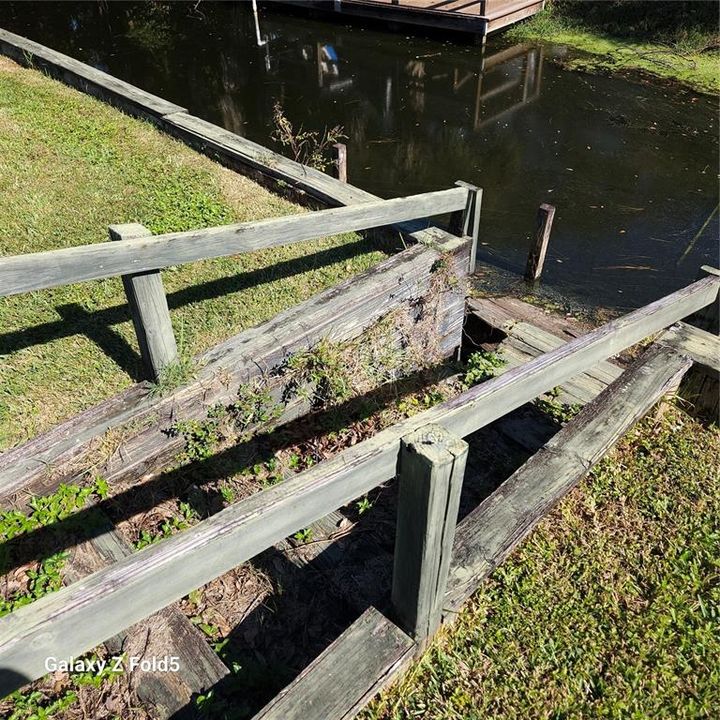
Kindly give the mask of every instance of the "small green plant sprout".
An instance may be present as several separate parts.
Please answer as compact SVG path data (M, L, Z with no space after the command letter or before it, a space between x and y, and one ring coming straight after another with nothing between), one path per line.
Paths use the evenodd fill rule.
M149 392L151 397L161 397L186 384L195 377L197 370L197 364L193 358L181 355L178 359L164 367L160 372L157 381L151 384Z
M56 591L62 587L62 569L69 554L66 550L53 555L43 560L36 569L27 571L28 585L27 591L16 592L7 598L0 598L0 617L8 614L19 608L29 604L42 597Z
M177 421L167 433L173 437L181 435L185 440L185 446L184 455L187 460L193 461L206 459L213 455L215 449L222 439L219 427L219 419L215 417L210 417L203 421L190 419Z
M581 409L581 405L577 403L568 404L560 402L558 399L562 388L556 386L546 394L548 398L541 398L535 401L536 407L559 423L564 424L573 418Z
M356 502L356 508L360 516L372 508L373 504L369 499L368 496L365 496Z
M311 400L313 408L322 408L345 399L351 395L351 388L346 368L338 347L323 338L313 350L297 352L286 359L281 372L289 378L283 393L283 401L286 402L294 396L306 397Z
M334 162L328 155L330 147L346 137L342 126L338 125L331 128L325 127L323 131L307 131L302 125L296 130L285 114L280 102L275 102L273 109L273 120L275 127L271 137L285 147L289 148L294 160L324 172Z
M463 384L467 387L471 387L487 380L495 376L498 370L507 365L507 361L495 352L481 350L471 354L468 358L466 366L466 370L463 379Z
M159 541L171 536L177 531L189 528L198 518L197 514L190 504L185 502L180 502L179 507L180 515L173 516L164 521L154 533L147 530L141 530L138 540L134 544L135 550L140 550Z
M235 501L236 497L234 489L230 486L226 484L222 484L219 489L221 496L226 503L231 504Z
M293 535L294 540L301 544L305 544L311 542L313 538L313 533L312 528L308 527L300 530Z
M41 527L50 525L70 518L77 510L81 509L95 496L99 499L105 499L109 494L109 487L107 481L99 475L92 484L85 486L60 484L56 492L49 495L33 497L28 503L31 512L23 512L19 510L12 510L0 511L0 541L8 540Z
M282 406L274 402L269 390L261 379L252 383L241 385L238 390L235 402L228 406L227 411L233 419L238 430L242 433L254 425L269 422L277 417L282 410Z

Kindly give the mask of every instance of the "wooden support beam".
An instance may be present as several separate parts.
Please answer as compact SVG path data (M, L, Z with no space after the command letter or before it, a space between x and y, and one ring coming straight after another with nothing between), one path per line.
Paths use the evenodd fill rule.
M526 281L535 282L540 278L544 264L555 212L555 207L549 204L543 203L538 209L536 230L528 257L525 275Z
M708 304L717 295L720 278L710 276L626 316L613 321L530 362L482 384L430 410L410 418L342 452L331 459L225 509L188 530L134 554L110 567L0 619L0 667L7 669L0 679L0 691L9 692L44 673L44 659L49 653L62 657L83 653L114 634L171 603L278 542L395 476L401 438L430 423L442 424L449 432L464 437L593 365ZM692 361L676 353L686 365ZM668 358L663 367L674 367Z
M720 423L720 383L716 366L717 362L713 362L713 355L717 358L717 344L712 344L706 341L701 343L709 348L710 354L705 356L706 363L700 360L698 365L685 377L680 393L682 397L693 404L695 415ZM688 327L693 327L697 329L691 342L696 349L698 346L698 333L703 332L715 338L720 337L720 292L708 305L687 318ZM709 266L702 266L698 275L699 279L711 277L720 278L720 269ZM686 342L689 341L689 332L685 330Z
M394 614L399 624L418 644L421 651L440 625L445 591L468 449L467 443L438 425L428 425L413 432L403 438L400 445L398 506L392 589L392 602Z
M147 378L155 383L160 379L163 369L177 361L178 353L164 288L159 270L122 275L122 279ZM109 238L114 241L130 241L153 236L151 232L139 223L109 226Z
M544 515L587 474L594 464L642 417L668 392L675 390L684 374L691 366L692 360L673 349L653 345L626 371L564 427L536 454L532 457L458 525L445 603L446 608L456 612L478 586L531 531Z
M348 181L347 166L347 146L342 143L336 143L333 145L334 153L334 176L339 180L346 183Z
M466 206L467 189L458 187L447 190L388 200L376 200L355 205L260 221L132 239L125 239L112 243L99 243L57 250L0 258L0 297L95 279L160 269L165 267L295 243L340 233L380 227L452 212Z
M287 687L256 715L252 720L349 720L399 672L409 664L414 656L415 642L374 608L370 607Z

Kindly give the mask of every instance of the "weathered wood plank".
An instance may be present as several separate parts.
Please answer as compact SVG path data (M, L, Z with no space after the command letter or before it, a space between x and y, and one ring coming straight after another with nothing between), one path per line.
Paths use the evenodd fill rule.
M112 243L100 243L10 257L0 258L0 295L5 296L68 284L132 273L139 273L194 261L255 251L264 248L295 243L334 234L383 226L426 216L451 212L465 206L467 189L457 188L407 197L376 201L350 206L260 221L155 236L119 240Z
M412 639L372 606L288 686L255 716L253 720L349 720L398 673L412 661L415 645Z
M143 659L174 657L178 660L178 672L169 672L158 669L145 669L139 666L129 674L130 682L140 700L150 703L159 717L169 717L189 703L193 694L206 691L228 674L228 670L200 632L176 606L169 606L105 642L110 654ZM64 571L66 581L75 582L131 554L132 548L113 527L109 520L103 515L105 530L102 534L75 547Z
M211 404L232 400L239 386L277 366L289 353L310 347L323 338L341 342L353 339L384 315L408 302L424 296L437 280L432 270L440 256L425 245L416 245L381 262L373 268L281 313L262 325L247 330L210 349L197 358L200 369L194 382L161 398L149 397L146 388L137 386L63 423L47 433L0 455L0 498L6 503L22 491L43 494L53 491L59 483L72 479L72 474L96 439L108 430L128 425L141 426L148 418L153 420L153 426L130 434L125 440L122 454L114 455L103 468L97 468L109 481L148 472L179 452L183 439L170 437L163 430L180 418L203 418ZM459 343L463 316L463 283L448 290L443 317L451 324L440 333L439 349L447 353ZM467 262L467 244L459 248L456 263L458 268Z
M159 271L150 271L121 276L147 377L150 381L158 381L164 368L178 360L178 353L164 288ZM151 232L141 224L133 223L122 225L113 225L109 227L110 239L116 242L152 236Z
M33 41L0 28L0 51L21 65L36 68L84 92L110 102L130 113L154 121L165 114L185 112L185 108L160 98L88 65Z
M669 347L652 346L635 363L564 427L540 450L458 525L445 605L451 611L457 611L465 600L489 574L533 528L540 520L592 467L622 436L641 417L666 393L675 389L693 361Z
M440 425L428 425L413 432L401 439L398 468L399 472L398 506L392 590L391 594L394 616L401 628L419 643L421 649L434 634L441 623L443 603L468 450L468 445L464 440L451 435Z
M451 400L396 425L318 465L227 508L190 529L144 550L108 568L0 619L0 665L8 670L0 689L8 691L18 686L19 678L31 679L44 673L43 660L50 652L60 657L79 654L252 557L291 534L352 501L395 475L401 437L431 422L443 425L448 431L464 437L578 373L707 304L717 293L719 278L706 278L598 329L501 376L477 386ZM679 359L676 366L689 367L689 358L667 350ZM667 355L663 368L674 366ZM93 615L89 618L86 609L92 605ZM643 404L637 400L634 412Z
M674 347L679 351L690 356L693 360L707 370L717 374L720 370L720 338L716 335L683 322L679 322L669 328L657 339L657 343Z

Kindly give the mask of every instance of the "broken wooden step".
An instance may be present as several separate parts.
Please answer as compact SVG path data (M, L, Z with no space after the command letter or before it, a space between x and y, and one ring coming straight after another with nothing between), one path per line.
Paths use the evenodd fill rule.
M159 718L167 718L188 705L194 695L208 690L225 677L230 672L207 642L204 636L175 605L170 605L158 612L106 641L105 646L113 656L124 655L130 682L139 699L151 705ZM134 551L129 543L115 530L107 516L97 512L105 526L103 533L76 546L65 570L66 581L75 582L130 555ZM168 671L159 663L147 670L140 664L129 672L127 663L134 658L139 663L143 660L176 659L178 671Z

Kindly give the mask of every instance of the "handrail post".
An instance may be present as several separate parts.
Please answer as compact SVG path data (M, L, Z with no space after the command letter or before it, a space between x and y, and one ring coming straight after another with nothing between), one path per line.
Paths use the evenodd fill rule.
M417 641L419 650L423 650L440 625L442 613L442 604L445 593L468 448L467 443L441 426L430 424L413 432L402 438L399 456L399 490L392 590L392 605L396 622Z
M482 197L482 189L474 185L461 181L456 181L455 185L467 189L466 205L464 210L452 214L448 232L465 237L470 237L472 241L470 253L468 273L473 274L475 270L477 250L479 239L479 233Z
M157 382L163 369L177 360L178 353L165 293L159 269L151 271L121 275L139 345L140 352L148 379ZM111 240L129 240L149 237L153 234L143 225L136 223L109 226L109 235Z

